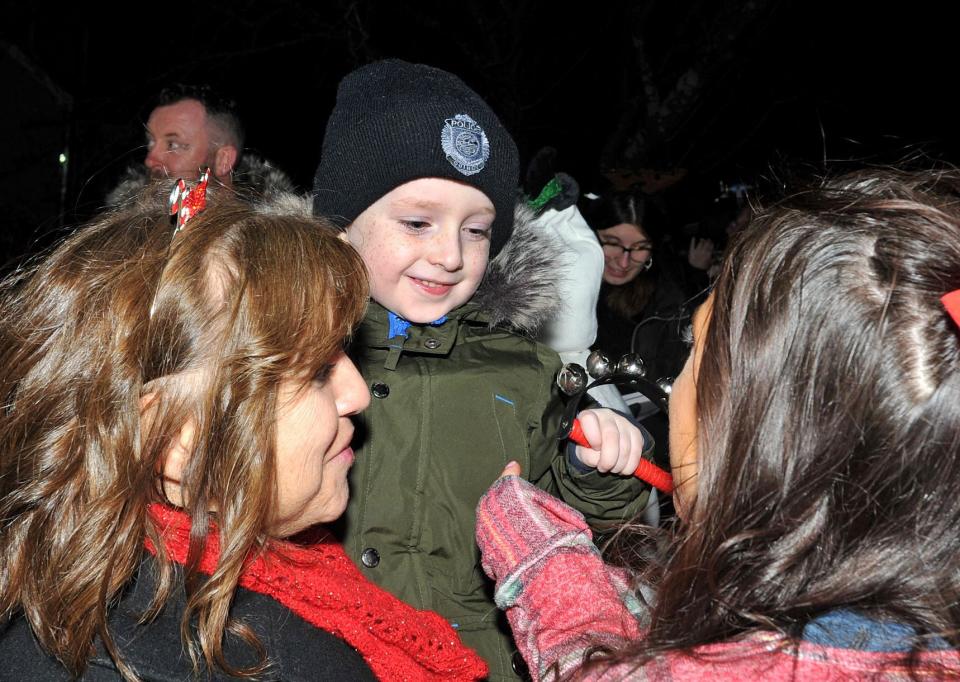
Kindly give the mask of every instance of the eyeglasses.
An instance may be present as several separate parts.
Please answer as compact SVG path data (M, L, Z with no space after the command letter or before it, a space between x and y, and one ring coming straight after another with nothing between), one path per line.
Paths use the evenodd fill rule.
M624 253L628 253L630 258L634 262L641 263L647 260L649 253L652 249L652 243L648 242L642 242L630 247L626 247L617 242L605 241L600 241L605 255L614 258L619 258Z

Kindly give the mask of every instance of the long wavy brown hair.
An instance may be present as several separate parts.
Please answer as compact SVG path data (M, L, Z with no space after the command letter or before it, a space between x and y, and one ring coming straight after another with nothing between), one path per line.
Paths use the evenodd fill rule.
M940 296L960 287L960 173L872 171L838 177L760 213L730 250L717 283L697 381L699 470L697 496L671 542L664 564L647 637L613 658L640 662L668 651L693 652L699 645L734 640L757 631L776 631L795 642L811 619L835 609L847 609L914 628L908 664L937 637L960 649L960 330L941 305ZM618 546L637 549L639 535L623 533Z
M362 261L326 224L310 216L253 206L211 191L206 209L175 237L162 205L167 188L147 190L133 205L102 215L0 285L0 500L0 609L6 618L22 611L39 642L75 676L82 673L98 636L126 679L137 679L108 631L107 613L142 562L145 537L161 550L158 589L145 621L155 617L173 591L174 573L146 507L164 499L157 482L165 453L184 423L195 420L197 438L183 475L184 507L193 524L185 578L189 594L180 633L197 670L201 662L235 675L254 675L266 669L266 653L250 629L228 618L228 610L246 559L265 545L275 503L275 430L278 386L283 378L313 379L338 355L363 313L369 292ZM237 670L225 660L222 645L227 629L245 639L259 653L259 665ZM195 571L213 520L223 551L214 574L201 581ZM156 396L156 412L147 433L141 432L140 401L145 394Z

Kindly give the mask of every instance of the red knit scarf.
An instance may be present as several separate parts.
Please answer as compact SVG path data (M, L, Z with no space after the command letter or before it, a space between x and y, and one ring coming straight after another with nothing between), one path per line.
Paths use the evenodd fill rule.
M375 675L382 680L478 680L487 676L487 665L477 654L462 644L452 627L436 613L417 610L392 596L366 579L348 558L341 546L326 532L313 544L305 547L281 541L269 555L269 561L262 555L251 561L238 582L241 587L269 596L308 622L346 641L360 653ZM189 546L190 517L181 511L154 503L148 510L163 534L168 555L178 563L185 564ZM219 558L219 536L211 532L199 565L200 572L212 574ZM155 547L147 540L147 549L155 554Z

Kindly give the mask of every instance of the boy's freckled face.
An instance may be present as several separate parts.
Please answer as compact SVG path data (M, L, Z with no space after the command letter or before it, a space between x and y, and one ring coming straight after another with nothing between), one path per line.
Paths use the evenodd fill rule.
M401 185L379 199L356 218L346 231L347 239L359 252L369 272L372 298L386 308L415 323L433 322L470 299L481 283L488 261L491 227L495 217L494 205L487 196L474 187L448 179L422 178Z

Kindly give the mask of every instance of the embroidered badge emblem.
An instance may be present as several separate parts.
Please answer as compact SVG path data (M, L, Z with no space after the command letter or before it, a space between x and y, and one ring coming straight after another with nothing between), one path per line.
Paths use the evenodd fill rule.
M441 134L441 144L447 160L461 173L468 176L481 171L485 166L490 154L489 142L485 133L481 126L469 116L465 114L458 114L453 117L446 119Z

